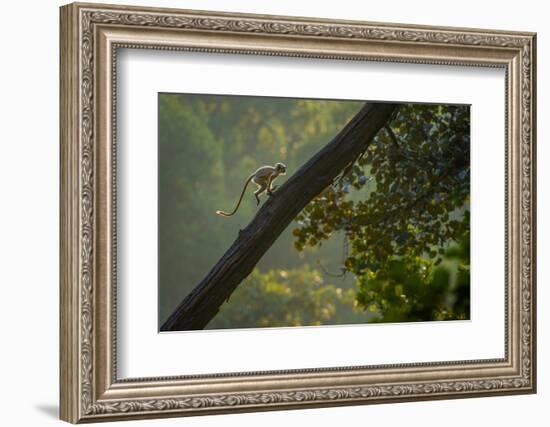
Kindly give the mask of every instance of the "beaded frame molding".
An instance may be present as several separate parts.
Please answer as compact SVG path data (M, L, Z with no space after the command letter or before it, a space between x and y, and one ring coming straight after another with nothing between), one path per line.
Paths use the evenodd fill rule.
M536 392L535 290L535 196L535 34L531 33L359 22L91 4L72 4L61 7L60 68L61 209L60 228L60 418L73 423L96 421L376 403ZM180 50L237 54L291 56L310 58L499 67L506 72L505 104L506 195L505 222L505 357L500 359L375 366L365 366L159 378L116 379L116 169L115 142L116 118L116 57L118 48Z

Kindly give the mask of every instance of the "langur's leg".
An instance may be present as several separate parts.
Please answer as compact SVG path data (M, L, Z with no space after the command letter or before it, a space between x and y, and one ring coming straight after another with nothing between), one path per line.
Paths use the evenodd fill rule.
M261 183L261 184L256 183L258 187L256 191L255 190L254 195L257 201L257 205L259 205L260 201L259 196L261 194L267 189L267 185L265 183Z
M273 175L269 176L267 186L267 195L270 196L272 195L272 191L277 187L272 185L273 179Z

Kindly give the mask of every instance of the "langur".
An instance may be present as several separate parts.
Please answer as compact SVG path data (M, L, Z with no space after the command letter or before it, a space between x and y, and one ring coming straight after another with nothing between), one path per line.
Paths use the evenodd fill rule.
M244 184L244 186L237 204L233 211L229 213L220 210L216 211L216 214L227 217L234 215L237 211L240 205L248 185L250 181L253 181L258 187L254 194L258 206L260 202L259 196L265 192L271 196L273 191L278 187L273 185L273 181L280 175L286 175L286 166L282 163L277 162L274 166L263 166L259 168L252 174L248 177Z

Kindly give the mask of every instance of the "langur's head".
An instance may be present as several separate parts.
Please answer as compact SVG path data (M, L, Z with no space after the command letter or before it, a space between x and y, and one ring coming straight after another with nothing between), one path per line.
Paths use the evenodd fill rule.
M282 164L284 163L277 162L275 165L275 167L277 171L279 174L284 175L286 174L286 165Z

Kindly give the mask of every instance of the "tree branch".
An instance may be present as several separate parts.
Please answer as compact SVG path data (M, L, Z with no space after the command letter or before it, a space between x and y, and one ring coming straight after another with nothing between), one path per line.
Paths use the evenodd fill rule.
M311 158L297 171L264 203L248 226L240 232L236 240L211 270L187 297L181 303L161 327L161 331L194 330L203 329L216 314L223 302L227 300L236 288L250 273L260 259L301 210L330 184L346 166L364 152L374 137L389 119L397 106L393 103L367 103L331 141Z

